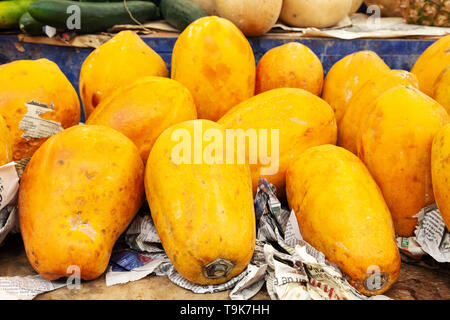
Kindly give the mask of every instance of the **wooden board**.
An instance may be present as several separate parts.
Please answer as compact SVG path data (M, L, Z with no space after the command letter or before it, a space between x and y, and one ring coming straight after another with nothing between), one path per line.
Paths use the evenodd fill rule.
M212 294L196 294L181 288L170 282L167 277L149 276L143 279L125 284L106 287L104 276L92 281L82 281L80 290L71 290L63 288L40 295L35 299L42 300L56 299L61 300L71 299L94 300L98 299L105 300L136 300L140 299L147 300L200 300L207 299L222 300L229 299L228 291ZM448 271L438 270L433 270L415 265L403 264L399 281L385 294L391 298L405 300L450 300L450 275ZM7 239L4 246L0 248L0 276L23 276L36 274L28 262L23 248L23 244L19 235L15 235ZM264 287L253 299L260 300L270 299Z

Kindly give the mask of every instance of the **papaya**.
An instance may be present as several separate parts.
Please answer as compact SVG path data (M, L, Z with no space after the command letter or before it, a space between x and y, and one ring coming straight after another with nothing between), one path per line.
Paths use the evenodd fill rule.
M403 70L390 70L382 77L376 77L367 81L358 92L355 93L349 102L346 110L341 120L338 124L338 145L356 154L357 154L356 137L361 123L366 115L370 114L373 103L379 95L391 88L400 85L411 86L418 89L419 87L417 77L413 74Z
M112 248L116 241L132 220L143 202L144 190L144 166L136 146L126 136L115 130L105 126L77 125L50 137L33 155L24 172L21 180L18 203L20 227L27 256L32 267L43 277L52 280L72 275L77 270L82 279L91 280L99 277L107 268Z
M433 139L440 128L450 122L450 118L445 109L435 101L420 91L409 86L401 85L390 89L377 98L373 110L361 124L357 137L357 145L358 155L366 165L381 189L387 204L392 214L396 232L401 237L412 237L418 219L413 217L423 208L434 203L431 174L431 148Z
M332 145L323 145L310 148L291 162L286 173L287 185L287 197L290 208L295 212L302 237L315 248L324 253L327 259L339 266L349 279L349 283L362 293L369 296L381 294L389 289L398 279L401 261L395 238L393 222L388 208L379 188L364 165L358 157L345 149Z
M191 282L204 285L224 283L244 271L251 259L254 251L256 233L255 216L253 204L251 174L247 164L225 163L225 129L217 123L207 120L192 120L174 125L164 131L154 144L147 162L145 174L145 189L153 220L165 251L176 269L181 275Z
M168 77L168 71L163 59L151 48L134 32L128 30L120 32L89 54L83 63L80 72L79 89L86 120L97 105L101 102L109 95L121 87L129 84L141 77L146 76L155 76Z
M216 121L231 108L254 95L255 85L255 61L252 49L247 39L233 23L225 19L214 16L200 18L193 22L181 33L174 46L172 60L171 77L186 86L193 95L199 119L204 119Z
M322 98L330 104L335 111L337 123L339 122L344 114L350 100L368 80L382 76L390 69L382 59L374 51L359 51L346 56L334 64L328 73L324 81L324 85L322 94Z
M2 116L0 114L0 166L1 166L12 161L12 146L9 129L8 128L6 122Z
M12 159L16 161L31 156L48 137L55 133L80 123L80 105L76 91L69 81L54 62L46 59L37 60L18 60L0 66L0 114L4 119L9 130L12 147ZM44 119L42 125L35 122L37 118ZM40 127L41 132L36 132L36 127ZM43 131L45 127L49 131Z
M273 89L287 87L304 89L314 94L319 96L322 91L324 73L322 64L320 60L311 49L301 43L295 42L291 42L272 49L265 53L258 63L256 70L256 84L255 93L258 94Z
M433 86L436 80L445 68L446 69L450 64L450 35L447 35L434 43L425 50L415 63L411 71L411 72L415 74L419 80L420 90L428 95L432 95Z
M433 88L433 92L432 97L446 109L449 114L450 114L450 65L445 69L444 69L436 80Z
M187 88L174 80L162 77L154 77L150 76L141 78L132 83L117 90L101 102L94 110L86 122L86 124L102 125L108 126L121 132L133 141L139 149L142 160L146 162L151 149L158 136L167 128L177 123L197 119L196 108L192 96Z
M310 147L323 144L335 144L337 137L337 128L333 110L324 100L305 90L296 88L280 88L267 91L251 98L234 107L217 122L228 129L233 129L236 136L235 150L237 155L245 155L245 161L251 166L254 194L256 192L259 177L264 177L277 188L277 195L283 198L285 185L285 174L289 161ZM258 140L257 146L259 150L255 150L255 145L246 144L242 139L249 139Z
M446 125L438 131L433 140L431 158L431 163L432 183L435 200L448 230L450 230L450 190L449 186L450 172L449 164L450 154L450 125Z

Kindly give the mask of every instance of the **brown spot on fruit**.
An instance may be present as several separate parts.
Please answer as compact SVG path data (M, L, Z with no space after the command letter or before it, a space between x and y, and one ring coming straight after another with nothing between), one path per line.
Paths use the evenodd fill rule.
M91 103L94 108L100 103L101 97L101 92L97 91L97 92L93 94L92 98Z
M95 177L95 173L92 173L86 172L85 175L87 178L88 179L90 180L91 179L94 177Z
M86 202L86 201L84 197L77 197L75 200L75 204L78 206L83 206Z

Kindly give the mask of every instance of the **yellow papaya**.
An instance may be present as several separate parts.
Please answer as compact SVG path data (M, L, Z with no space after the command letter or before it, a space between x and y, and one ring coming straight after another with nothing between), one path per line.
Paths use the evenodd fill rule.
M312 146L324 144L335 144L337 137L337 128L333 110L324 100L305 90L296 88L280 88L267 91L251 98L234 107L217 122L228 129L234 129L237 137L236 154L245 154L245 160L251 166L254 194L256 191L259 177L263 177L276 186L278 196L283 197L285 185L285 172L289 162L293 158ZM251 147L248 143L245 148L240 148L239 140L243 141L241 137L258 141L257 146L259 150L254 150L255 142Z
M94 110L86 122L86 124L102 125L108 126L121 132L129 138L136 144L145 163L152 147L159 135L167 128L177 123L190 120L193 120L197 118L196 108L192 97L188 89L176 81L168 78L150 76L141 78L129 85L117 90L105 99Z
M420 90L428 95L432 95L433 86L436 80L443 70L447 68L450 64L450 35L447 35L434 43L424 51L412 68L411 72L415 74L419 80Z
M144 176L144 166L136 146L120 132L104 126L78 125L63 131L48 139L32 157L23 174L21 181L18 200L20 227L28 260L34 269L44 278L52 280L78 273L82 279L89 280L99 277L107 267L112 249L116 241L132 220L143 202L144 190L143 180Z
M81 67L79 83L79 89L86 120L97 105L113 92L123 86L130 84L138 78L146 76L155 76L168 77L168 71L163 59L151 48L134 32L127 30L118 33L108 41L97 48L86 58Z
M0 166L1 166L12 161L12 146L10 134L9 130L5 121L3 117L0 114Z
M272 49L265 53L258 63L256 71L256 84L255 93L258 94L273 89L286 87L303 89L319 96L322 91L324 73L322 64L320 60L311 49L301 43L295 42L291 42Z
M357 93L367 80L373 79L376 77L382 76L390 69L383 60L373 51L359 51L345 57L334 64L328 73L324 81L322 96L323 99L328 102L335 111L337 123L340 121L345 112L349 102L353 95Z
M355 93L349 102L346 110L338 125L338 145L356 154L357 153L356 140L357 133L362 122L366 115L370 113L373 107L373 103L379 95L389 89L398 85L404 85L411 86L418 89L418 81L415 75L406 71L400 70L390 70L382 77L376 77L367 81L358 92Z
M242 272L247 266L254 252L256 231L250 170L246 164L226 164L225 159L225 129L217 123L207 120L193 120L174 125L163 132L154 144L147 162L145 174L145 189L153 220L165 251L178 272L188 280L200 284L216 284L225 282Z
M400 257L396 243L393 223L389 210L377 185L364 165L354 154L342 148L331 145L323 145L310 148L290 163L287 173L287 197L290 208L295 212L302 237L315 248L324 253L327 259L339 266L350 279L349 281L357 290L366 295L377 295L386 291L398 280L400 268Z
M4 119L9 130L12 147L12 160L19 160L30 157L49 136L62 130L78 124L80 120L80 106L77 94L74 88L56 64L46 59L20 60L5 64L0 66L0 114ZM36 127L40 126L37 118L45 119L43 125L49 132L35 132Z
M440 129L434 138L432 146L431 161L432 185L436 203L441 213L441 215L446 225L448 230L450 230L450 187L448 182L450 178L450 170L449 166L450 152L450 125L447 125Z
M445 69L444 69L440 75L436 80L434 85L432 97L446 109L449 114L450 114L450 65Z
M255 61L252 49L247 39L233 23L225 19L214 16L200 18L195 21L184 30L176 41L173 51L171 77L186 86L193 95L199 119L205 119L216 121L232 107L254 95L255 86Z
M390 89L378 97L372 112L366 117L359 130L357 138L357 145L358 155L366 165L381 189L387 204L392 214L396 232L399 236L406 237L412 236L418 220L414 216L423 208L434 203L431 174L431 148L433 139L440 128L450 122L450 117L442 106L415 88L401 85Z

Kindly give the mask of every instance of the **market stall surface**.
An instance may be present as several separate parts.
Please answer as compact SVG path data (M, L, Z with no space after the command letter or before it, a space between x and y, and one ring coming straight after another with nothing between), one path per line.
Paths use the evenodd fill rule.
M67 299L74 300L80 299L87 300L120 300L124 299L131 300L201 300L205 299L222 300L229 299L229 291L210 294L195 294L174 284L166 277L150 276L134 282L107 287L104 275L98 279L91 281L82 281L80 289L61 288L54 291L39 295L35 299L48 300L52 299L63 300ZM450 300L450 269L430 269L425 267L403 263L399 280L385 295L393 299L406 300ZM36 273L28 262L20 235L14 235L9 237L4 245L0 249L0 277L7 276L20 276L35 275ZM259 300L265 300L270 299L264 288L252 299Z

